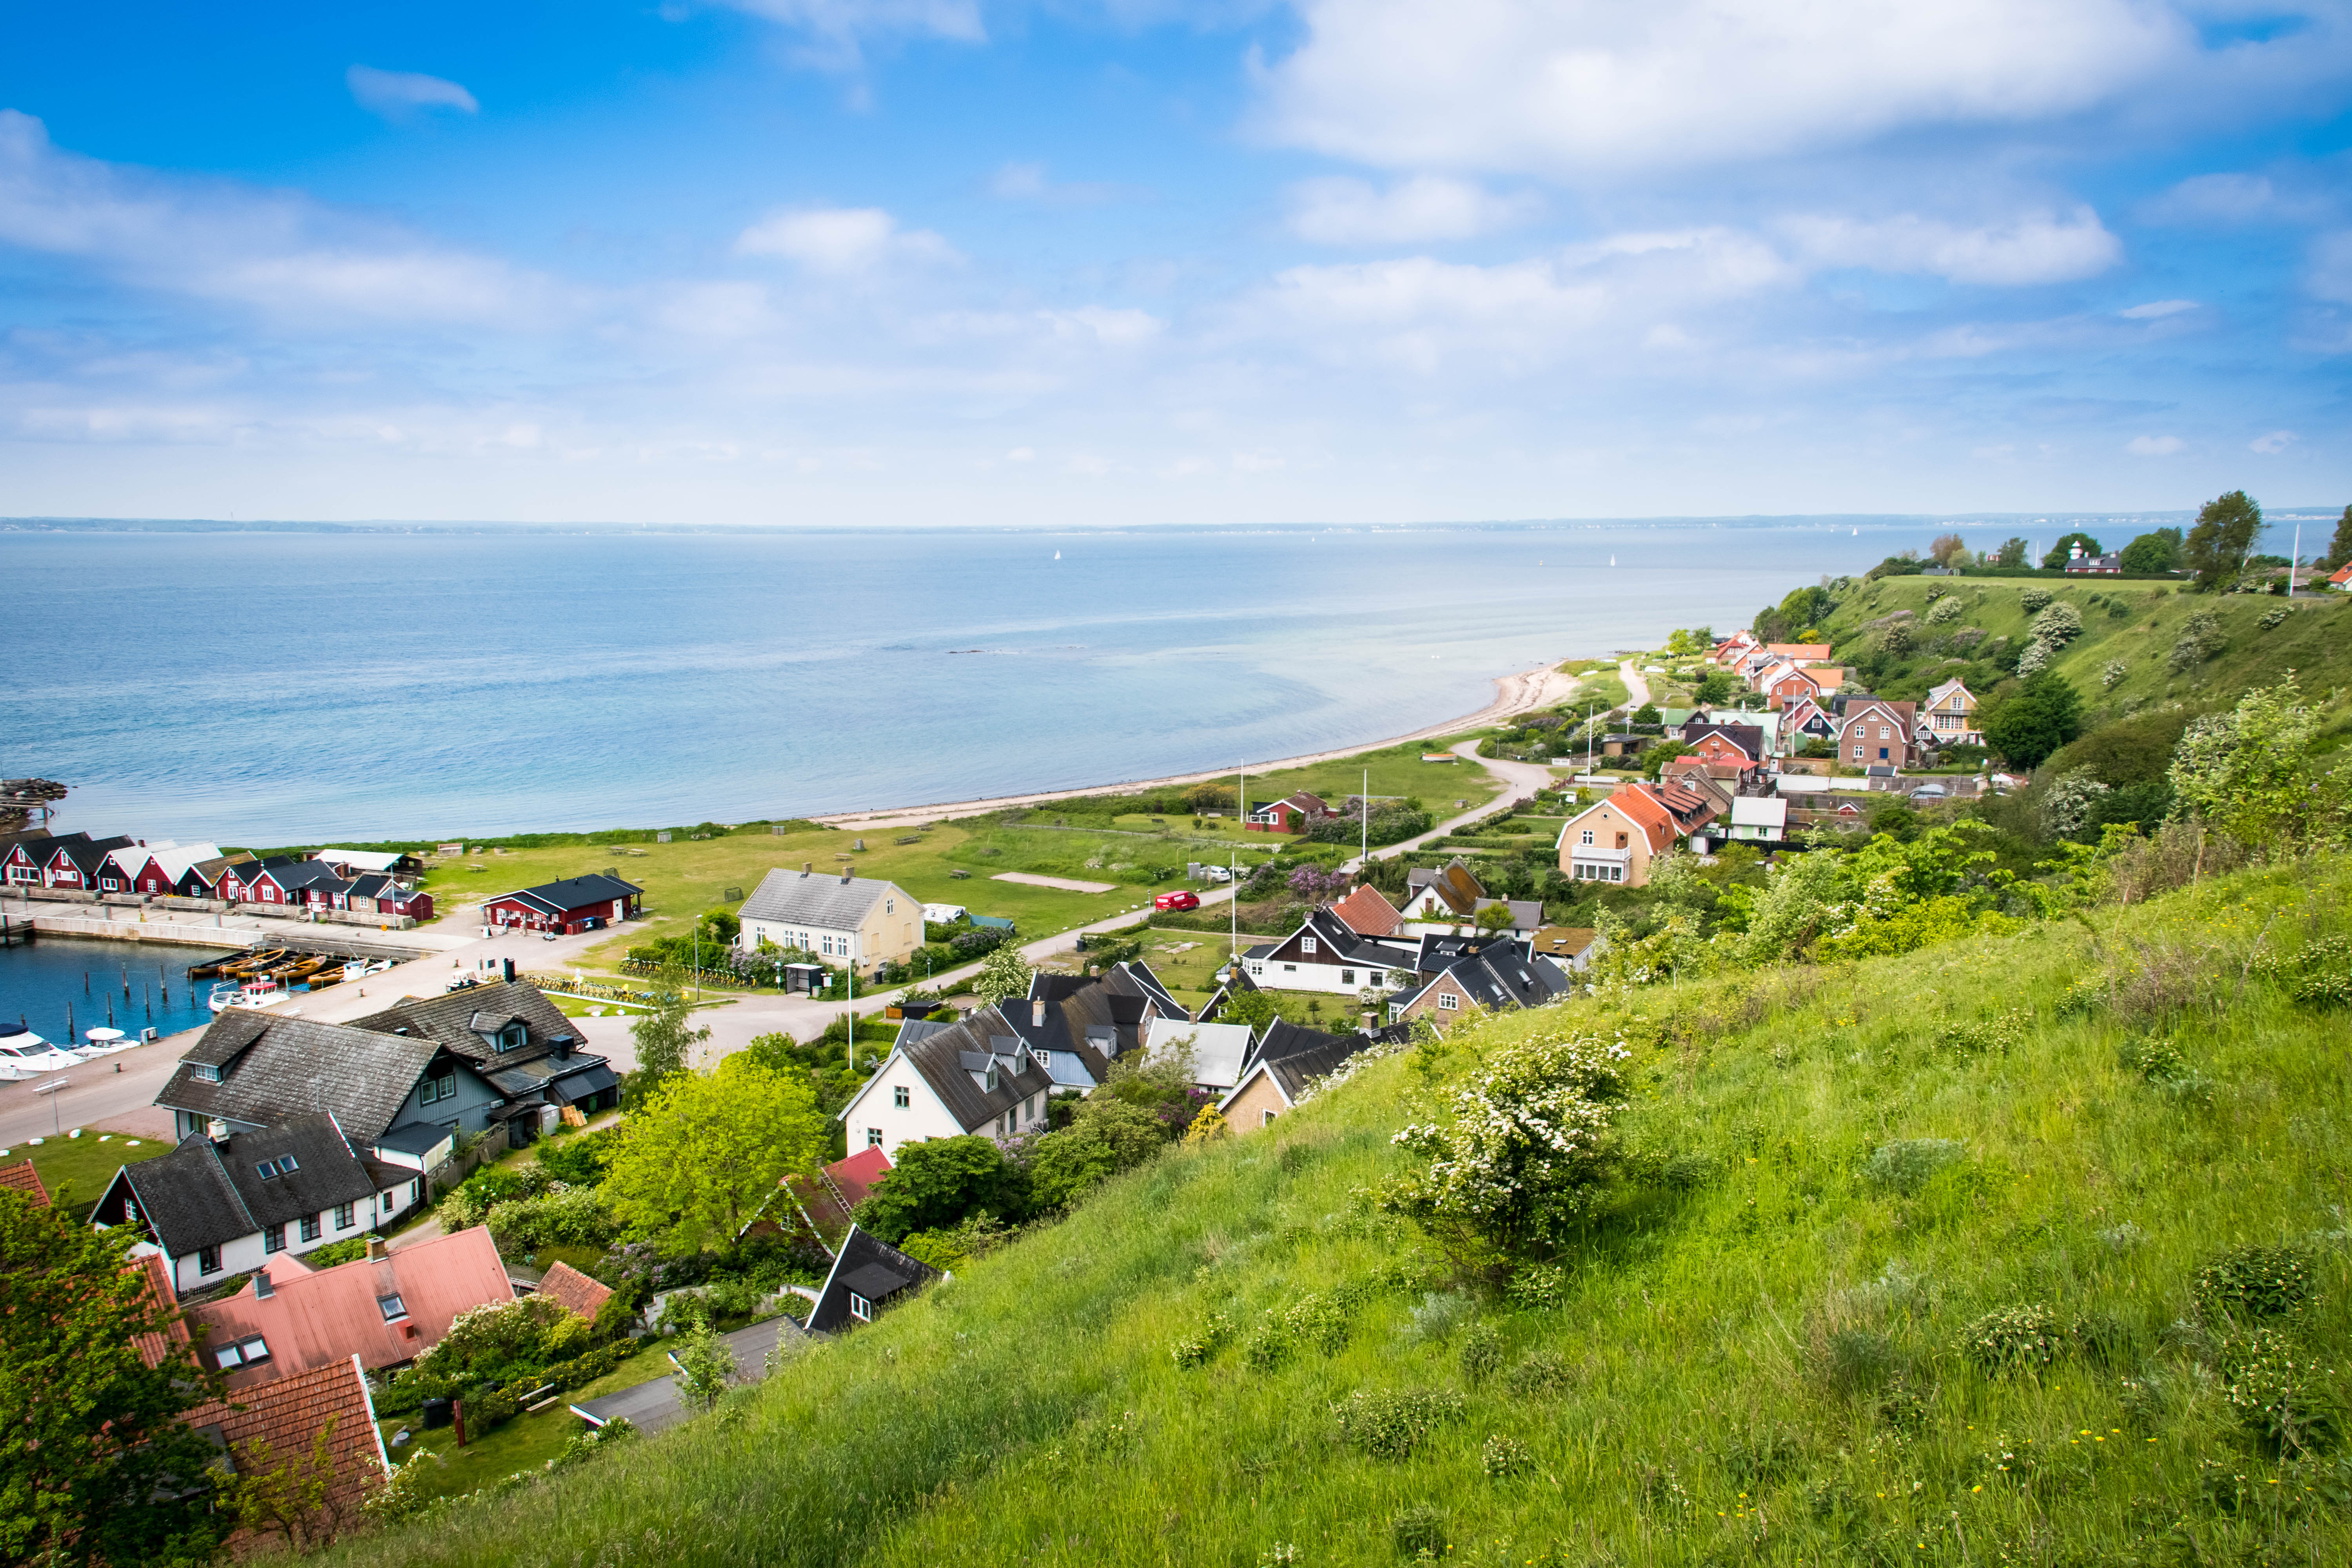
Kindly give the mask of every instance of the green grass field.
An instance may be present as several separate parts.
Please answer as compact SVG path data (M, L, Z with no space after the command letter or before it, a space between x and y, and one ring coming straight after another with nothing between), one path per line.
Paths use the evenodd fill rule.
M421 1495L427 1499L464 1495L518 1472L541 1470L562 1450L569 1439L585 1430L584 1424L568 1409L569 1404L596 1398L671 1373L675 1369L667 1357L667 1342L655 1341L604 1377L562 1395L562 1403L537 1415L521 1414L460 1448L453 1426L424 1431L415 1415L381 1421L378 1427L394 1464L405 1463L419 1449L436 1456ZM412 1432L410 1443L392 1447L393 1437L403 1428Z
M1861 964L1780 969L1633 992L1459 1030L1426 1086L1403 1058L1381 1062L1268 1130L1167 1155L1104 1186L1082 1206L685 1427L496 1500L337 1549L341 1562L417 1568L555 1563L870 1564L1013 1563L1386 1564L1416 1555L1507 1565L2333 1563L2352 1560L2352 1461L2344 1452L2352 1352L2350 1014L2296 999L2263 956L2352 938L2352 861L2340 857L2226 878L2137 906ZM1407 1167L1391 1138L1513 1041L1569 1030L1627 1040L1636 1096L1620 1121L1630 1169L1567 1249L1549 1298L1512 1296L1454 1277L1428 1244L1355 1195ZM1319 1345L1254 1366L1244 1342L1310 1296L1328 1304ZM1359 1397L1391 1401L1384 1442L1349 1442L1334 1411ZM1218 1313L1235 1326L1230 1342L1188 1369L1171 1352ZM2264 1437L2261 1409L2304 1411L2298 1458ZM2246 1247L2291 1249L2209 1278ZM1490 1334L1491 1367L1465 1364L1465 1347Z
M54 1204L86 1212L98 1199L121 1166L168 1153L172 1142L92 1126L82 1129L79 1138L44 1133L38 1145L25 1141L0 1151L0 1163L16 1164L29 1156Z

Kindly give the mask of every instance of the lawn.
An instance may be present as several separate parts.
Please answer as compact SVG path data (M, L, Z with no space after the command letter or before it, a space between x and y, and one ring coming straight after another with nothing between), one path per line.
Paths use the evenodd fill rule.
M1417 797L1440 816L1451 814L1451 801L1465 797L1475 805L1490 798L1504 787L1494 776L1468 760L1447 763L1424 763L1423 754L1446 752L1467 735L1411 742L1336 761L1249 775L1249 800L1261 804L1305 788L1337 805L1365 790L1364 775L1369 768L1370 793L1376 797Z
M569 1439L587 1429L567 1406L667 1375L675 1370L667 1356L667 1342L656 1339L606 1376L560 1395L561 1403L537 1415L520 1415L459 1449L453 1426L421 1431L416 1415L387 1419L378 1424L387 1450L395 1464L404 1463L420 1447L439 1460L423 1491L427 1498L465 1494L518 1471L540 1469L560 1453ZM410 1444L392 1447L393 1436L404 1427L413 1433Z
M95 1127L82 1129L80 1137L44 1134L37 1144L29 1141L0 1150L0 1163L16 1163L29 1155L54 1204L68 1207L69 1188L71 1206L85 1211L98 1200L120 1166L164 1154L173 1147L170 1141L111 1131Z

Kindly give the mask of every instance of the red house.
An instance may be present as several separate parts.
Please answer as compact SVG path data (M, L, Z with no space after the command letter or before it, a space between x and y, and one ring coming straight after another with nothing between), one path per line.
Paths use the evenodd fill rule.
M1246 830L1266 833L1287 833L1302 831L1306 823L1339 816L1320 798L1308 792L1301 791L1250 812L1244 825Z
M484 917L490 924L570 934L601 928L639 915L643 889L635 884L604 875L588 875L526 889L488 900L484 905Z

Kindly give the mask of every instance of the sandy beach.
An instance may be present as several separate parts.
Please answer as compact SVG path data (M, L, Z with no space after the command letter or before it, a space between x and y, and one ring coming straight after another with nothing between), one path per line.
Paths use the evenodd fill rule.
M1447 735L1492 725L1510 717L1550 707L1567 700L1578 688L1578 679L1547 665L1496 679L1496 700L1476 712L1402 733L1353 746L1251 763L1252 773L1342 759L1414 740ZM1235 770L1221 768L1181 774L1101 784L1087 787L819 816L813 819L840 828L891 828L1093 795L1139 792L1226 778Z

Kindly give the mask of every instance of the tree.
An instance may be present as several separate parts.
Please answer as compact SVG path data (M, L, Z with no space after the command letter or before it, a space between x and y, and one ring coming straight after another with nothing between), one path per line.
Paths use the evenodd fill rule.
M1632 716L1630 722L1636 726L1656 726L1663 722L1662 716L1654 702L1645 701Z
M1026 1176L991 1137L975 1135L925 1140L902 1145L893 1166L856 1211L858 1226L892 1245L911 1232L950 1229L971 1214L984 1212L1003 1219L1022 1218L1028 1207Z
M1936 537L1929 548L1930 557L1940 566L1949 567L1968 554L1963 539L1958 533L1948 533Z
M601 1190L617 1215L641 1235L667 1231L677 1250L697 1250L708 1240L730 1241L740 1233L786 1175L813 1173L827 1143L828 1126L806 1081L739 1055L724 1058L710 1071L680 1073L661 1083L624 1124Z
M1648 776L1654 780L1660 777L1666 763L1679 757L1689 754L1694 749L1685 742L1666 741L1646 749L1643 755L1643 765Z
M2292 677L2276 687L2247 692L2231 713L2198 719L2185 731L2168 774L2176 797L2189 815L2210 824L2249 847L2275 857L2342 840L2352 794L2343 773L2321 773L2318 759L2319 717L2302 702L2298 686Z
M2014 765L2032 769L2082 732L2081 701L2074 688L2053 671L2043 670L2026 678L2018 690L2002 701L1982 723L1988 743Z
M288 1550L297 1553L326 1546L354 1521L333 1505L336 1473L331 1442L340 1418L331 1415L323 1424L307 1458L291 1457L279 1461L266 1440L255 1438L236 1446L235 1473L220 1480L217 1489L220 1501L238 1527L257 1536L278 1538Z
M707 1324L681 1336L677 1344L670 1352L679 1367L675 1384L684 1402L705 1410L714 1405L726 1390L737 1369L730 1350Z
M2042 565L2044 570L2063 568L2070 559L2072 547L2079 542L2085 555L2096 555L2102 553L2098 540L2085 532L2075 531L2063 535L2042 559Z
M1025 996L1029 990L1034 972L1016 946L1007 944L992 951L983 960L971 988L981 1000L991 1005L1000 1005L1008 1000Z
M207 1560L221 1530L203 1482L216 1455L210 1442L181 1424L184 1414L213 1396L218 1382L167 1334L180 1312L154 1293L143 1270L131 1267L128 1253L139 1238L132 1226L98 1232L74 1225L61 1209L35 1207L21 1193L0 1189L0 1561L63 1565ZM151 1335L165 1348L151 1365L138 1344Z
M1700 706L1713 706L1728 702L1738 693L1739 687L1729 670L1717 666L1710 666L1703 671L1694 689L1694 700Z
M1507 904L1498 902L1477 911L1473 923L1478 931L1490 934L1510 929L1515 919Z
M2002 543L1993 557L1993 563L2001 567L2022 567L2028 563L2029 542L2021 537L2012 536Z
M686 1069L691 1047L710 1038L709 1027L691 1028L691 1004L684 987L667 975L652 1006L630 1025L642 1091Z
M2160 573L2173 571L2179 566L2184 544L2183 531L2178 528L2158 529L2138 536L2124 548L2120 561L2122 570L2132 573Z
M2331 573L2352 562L2352 505L2347 505L2338 523L2327 552L2315 563L2321 571Z
M1287 885L1293 894L1311 904L1321 904L1343 891L1352 880L1347 872L1311 865L1300 865L1291 872Z
M1246 1025L1255 1034L1263 1031L1277 1016L1274 1004L1265 993L1256 991L1229 991L1215 1022Z
M1214 1104L1203 1105L1184 1135L1183 1142L1187 1147L1195 1147L1230 1136L1231 1128Z
M2263 527L2259 506L2241 489L2218 497L2202 507L2183 547L2182 563L2194 575L2199 591L2211 592L2234 583L2244 569L2246 559Z

